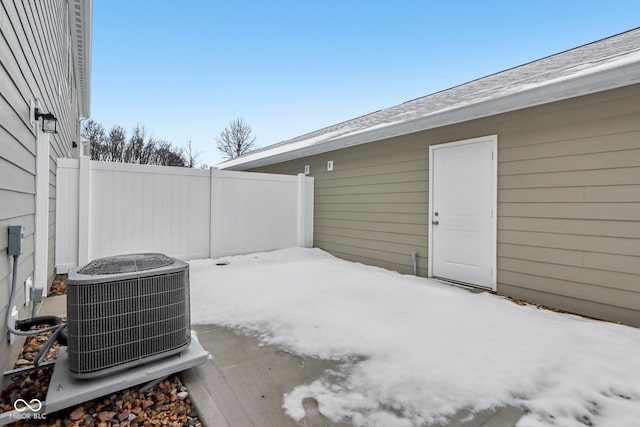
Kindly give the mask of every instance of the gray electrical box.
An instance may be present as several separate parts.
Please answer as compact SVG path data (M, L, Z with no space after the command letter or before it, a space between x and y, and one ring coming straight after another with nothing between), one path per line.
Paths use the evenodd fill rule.
M22 241L24 237L24 226L20 225L12 225L7 228L9 229L8 246L7 248L9 257L10 256L22 255Z

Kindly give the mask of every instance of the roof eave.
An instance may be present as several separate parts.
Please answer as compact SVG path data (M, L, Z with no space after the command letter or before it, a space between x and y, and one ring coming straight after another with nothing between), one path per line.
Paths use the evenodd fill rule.
M75 79L77 86L79 113L80 117L87 119L90 115L91 83L92 36L92 0L70 0L69 5L69 15Z
M262 152L259 158L251 160L251 154L222 163L218 167L222 169L235 170L245 170L283 162L376 141L495 115L608 90L640 83L640 60L636 59L619 64L619 65L561 79L493 99L437 112L423 117L404 122L340 137L313 145L267 156Z

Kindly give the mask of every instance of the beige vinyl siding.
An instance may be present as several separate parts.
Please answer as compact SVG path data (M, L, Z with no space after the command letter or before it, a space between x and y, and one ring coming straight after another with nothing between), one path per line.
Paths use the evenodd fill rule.
M384 267L408 274L413 272L411 252L418 251L418 271L420 275L427 275L428 183L428 144L423 132L332 152L258 169L263 172L284 173L301 173L306 165L310 165L310 175L315 176L314 245L346 259ZM456 132L460 139L496 133L495 125L475 122L459 126ZM444 142L448 141L441 131L432 131L432 135ZM328 173L326 164L328 160L334 160L334 170Z
M640 85L623 88L367 144L257 169L263 172L300 173L308 163L316 180L314 245L343 258L411 273L411 251L419 251L419 275L427 275L428 145L498 134L498 233L497 237L498 293L591 316L640 325L640 162ZM326 172L327 160L334 160L334 172Z
M552 105L523 111L522 119L501 125L499 136L498 280L500 293L588 315L640 325L640 268L634 267L640 264L640 106L637 101L640 91L638 85Z
M79 141L79 110L70 54L70 30L68 20L68 3L63 0L50 1L0 1L0 79L2 83L0 96L0 255L0 289L0 328L3 332L0 348L0 366L4 366L14 349L8 349L4 337L5 321L11 276L11 259L6 255L7 239L7 226L12 225L25 225L26 236L23 242L23 254L19 259L17 305L21 310L20 317L26 317L30 310L24 306L23 282L34 273L36 143L36 133L30 122L30 102L39 99L43 110L54 113L58 120L58 134L50 135L49 162L49 188L48 283L53 279L55 260L55 228L56 166L58 157L68 157L73 141Z

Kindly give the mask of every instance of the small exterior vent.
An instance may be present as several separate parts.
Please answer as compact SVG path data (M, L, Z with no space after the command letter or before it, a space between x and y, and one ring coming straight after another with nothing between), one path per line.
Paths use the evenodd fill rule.
M98 259L77 270L70 271L67 288L68 346L70 373L74 378L92 378L102 376L177 353L190 344L189 276L188 263L159 254L131 254Z

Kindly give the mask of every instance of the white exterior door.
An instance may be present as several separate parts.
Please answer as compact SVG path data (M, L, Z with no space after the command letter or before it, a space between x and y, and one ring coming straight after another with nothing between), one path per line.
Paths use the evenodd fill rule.
M495 290L496 238L497 140L496 135L430 147L429 263L431 276L488 288Z

